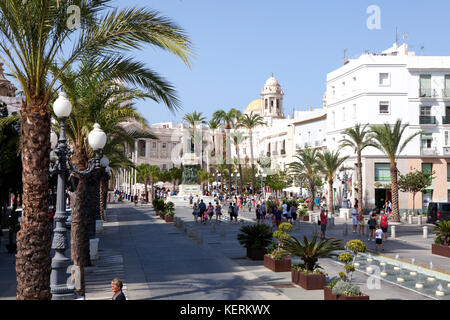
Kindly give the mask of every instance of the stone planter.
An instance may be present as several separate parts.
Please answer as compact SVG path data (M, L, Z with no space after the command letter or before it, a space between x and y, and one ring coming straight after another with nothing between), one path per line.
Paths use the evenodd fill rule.
M299 221L308 222L309 222L309 216L299 216Z
M165 222L174 222L174 217L172 216L165 216Z
M264 260L264 257L266 253L266 249L264 248L257 249L247 248L247 257L251 259L251 260L255 260L260 261Z
M337 300L337 296L332 294L332 289L330 287L326 286L324 288L324 300Z
M292 282L293 282L299 285L303 288L307 290L322 290L326 285L326 276L323 274L307 274L299 271L293 268L291 269L292 277Z
M449 258L450 258L450 246L446 246L438 244L432 244L432 254L443 256Z
M281 260L278 260L274 259L267 255L265 255L264 258L264 266L274 272L287 272L291 271L291 259L287 257Z

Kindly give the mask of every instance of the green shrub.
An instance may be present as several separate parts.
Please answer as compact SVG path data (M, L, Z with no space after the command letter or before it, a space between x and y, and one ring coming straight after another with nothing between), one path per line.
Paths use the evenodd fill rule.
M334 278L328 283L328 287L331 289L333 289L333 288L340 279L338 278Z
M289 254L284 250L280 248L277 248L274 250L269 254L267 255L273 259L278 260L283 260L284 258L289 256Z
M236 236L240 244L246 248L259 249L266 248L272 241L272 234L268 225L263 224L258 225L244 226L239 229L241 233Z
M312 270L310 270L306 269L304 264L300 264L296 265L293 265L292 268L300 272L307 274L313 274L317 275L319 274L323 274L325 273L320 270L321 269L323 268L316 264L314 269Z
M292 224L284 222L279 225L278 230L285 232L290 232L294 229L293 228Z
M306 216L307 214L307 209L302 208L298 208L300 209L297 209L297 212L298 216Z
M304 199L300 199L299 198L298 203L301 204L305 203L305 200Z
M341 279L345 281L347 278L347 274L344 272L339 272L338 275Z
M358 240L354 239L356 240L351 240L346 243L346 247L350 250L354 252L355 254L360 253L366 252L366 247L365 243L360 240Z
M338 296L344 295L347 296L360 296L361 292L359 286L353 284L345 281L339 280L335 285L332 290L332 294Z
M450 220L448 221L444 221L437 223L433 230L436 235L435 242L435 244L438 244L446 246L450 246Z
M353 260L353 256L348 252L344 252L342 253L338 256L338 260L345 263L351 262Z

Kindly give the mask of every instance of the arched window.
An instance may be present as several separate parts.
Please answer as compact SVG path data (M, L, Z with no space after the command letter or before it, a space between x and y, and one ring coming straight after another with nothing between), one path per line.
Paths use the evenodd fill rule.
M268 101L269 100L265 99L265 109L269 108L268 107Z

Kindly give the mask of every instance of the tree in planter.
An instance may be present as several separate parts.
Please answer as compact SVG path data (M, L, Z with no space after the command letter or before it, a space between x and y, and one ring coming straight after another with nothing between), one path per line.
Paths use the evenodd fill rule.
M165 217L169 217L173 218L175 214L174 209L174 203L169 201L170 202L165 203L164 206L163 212Z
M353 258L352 265L351 263L352 268L348 267L350 274L350 282L352 279L352 272L355 270L354 265L355 264L358 253L361 253L366 252L366 247L365 243L360 240L351 240L346 243L346 247L351 251L353 252ZM349 260L348 262L346 262L348 265Z
M278 199L278 191L280 191L286 188L286 181L284 178L283 174L279 173L275 173L277 174L269 175L268 175L264 184L276 192L276 199Z
M256 225L246 226L240 227L240 232L237 236L239 243L248 249L262 249L267 247L271 243L273 235L270 231L270 228L264 224Z
M271 258L277 260L281 260L288 256L290 255L281 247L281 245L283 241L288 239L292 236L287 232L292 232L293 229L292 224L288 223L281 223L277 230L273 233L273 238L274 236L277 240L277 247L272 250L270 254L268 254Z
M438 223L434 226L433 230L436 236L435 240L435 244L438 244L446 246L450 246L450 221L443 221Z
M318 258L325 258L336 257L337 255L336 251L344 249L342 245L342 240L338 240L333 238L327 239L322 239L318 240L318 234L316 234L310 242L305 235L304 238L303 243L298 240L293 236L283 241L281 247L288 252L290 256L297 256L301 258L304 263L293 267L300 271L308 273L322 273L318 270L322 268L317 264Z
M412 193L413 197L413 214L415 211L415 197L417 193L422 192L428 187L431 186L433 178L435 172L425 172L416 170L405 175L400 174L399 177L398 184L400 191Z

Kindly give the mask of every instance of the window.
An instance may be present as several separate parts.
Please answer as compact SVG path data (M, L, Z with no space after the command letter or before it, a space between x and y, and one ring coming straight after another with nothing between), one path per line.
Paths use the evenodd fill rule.
M431 97L431 75L420 75L420 97Z
M380 102L379 106L379 110L380 114L389 114L390 112L390 106L388 101L383 101L381 102Z
M445 84L444 97L450 97L450 75L445 75Z
M167 170L167 165L165 164L162 165L162 170L165 171Z
M420 116L431 116L431 106L420 106Z
M173 143L173 147L174 149L177 145L177 143Z
M380 73L379 76L379 85L382 86L389 86L390 84L389 73Z
M269 108L268 107L268 101L269 100L265 99L265 109Z
M422 163L422 172L427 173L432 173L432 163Z
M335 128L335 111L332 111L331 118L331 122L332 128Z
M432 140L433 142L432 134L430 133L425 133L421 135L421 148L424 149L431 149L432 147Z
M157 146L156 147L156 142L153 142L152 144L152 148L156 148Z
M336 92L335 91L335 86L331 86L332 94L333 98L334 97Z
M166 143L163 143L162 146L163 149L167 148L166 147Z
M444 130L444 145L445 147L449 147L450 145L450 131L448 130Z
M146 151L146 141L142 140L139 140L138 143L138 156L141 157L145 157Z
M389 181L391 180L390 173L390 164L388 163L375 163L375 181L378 182L384 182Z
M447 181L450 182L450 163L447 163Z

